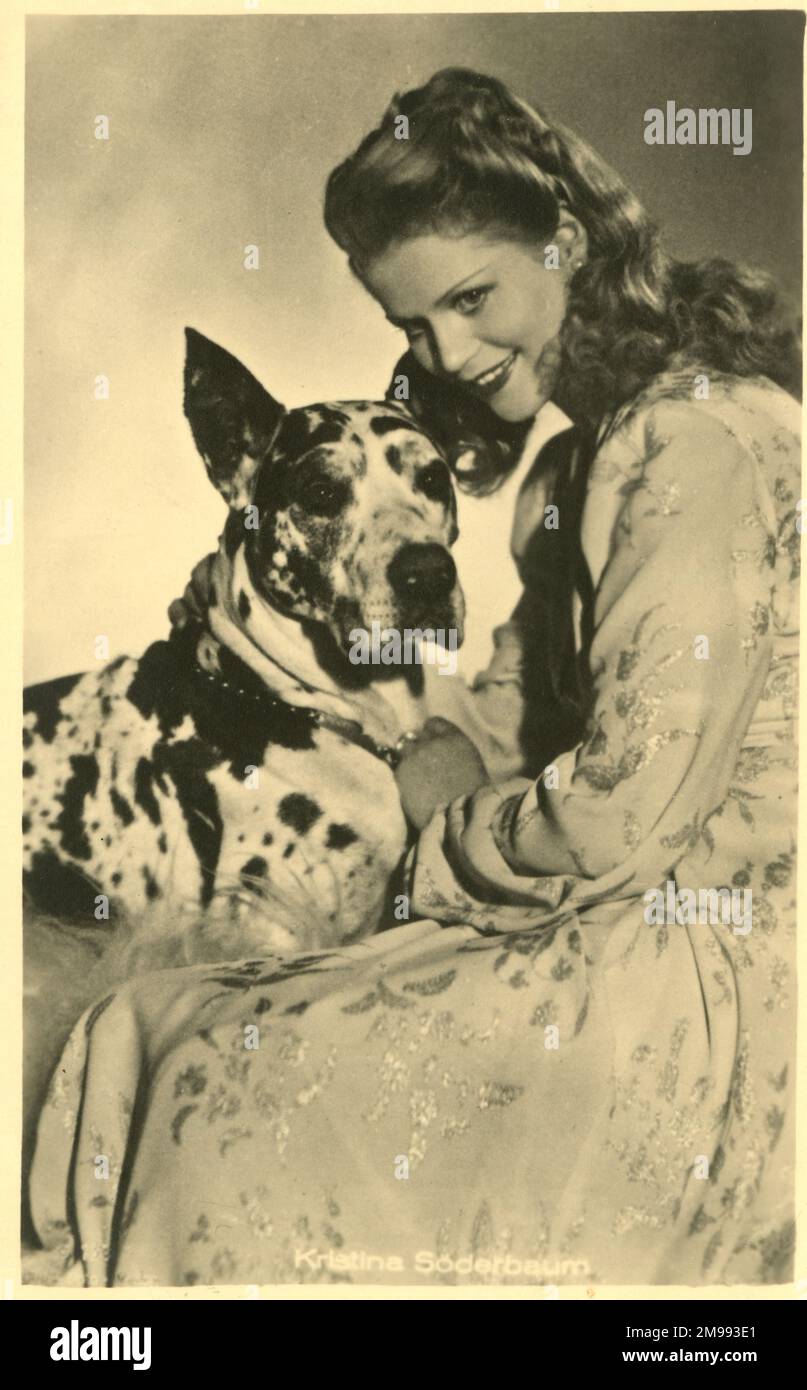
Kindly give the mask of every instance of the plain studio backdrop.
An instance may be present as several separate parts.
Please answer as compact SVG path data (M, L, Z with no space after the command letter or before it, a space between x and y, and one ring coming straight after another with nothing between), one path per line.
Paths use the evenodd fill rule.
M33 18L28 21L27 115L26 680L92 668L97 636L108 637L110 654L137 653L167 630L166 607L221 530L224 508L208 482L182 413L183 326L190 324L237 354L285 404L380 396L405 342L356 283L324 229L321 212L326 175L379 119L392 93L422 82L443 65L462 65L496 75L582 135L619 170L664 229L668 248L685 259L717 253L760 265L778 274L788 292L799 295L801 216L801 15L761 13L271 17L252 12L230 18ZM669 100L681 106L753 109L753 152L735 157L730 146L646 146L643 113ZM244 269L246 246L259 246L260 269ZM93 399L98 375L109 377L109 400ZM94 138L98 115L109 117L109 140Z

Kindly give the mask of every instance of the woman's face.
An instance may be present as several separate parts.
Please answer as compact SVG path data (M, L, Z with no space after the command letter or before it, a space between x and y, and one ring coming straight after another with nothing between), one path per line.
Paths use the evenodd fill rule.
M459 236L430 233L397 243L371 262L362 279L395 326L403 328L419 364L436 375L451 378L470 393L486 401L498 416L511 422L528 419L547 402L554 388L560 357L558 335L565 313L568 281L572 264L568 245L561 245L560 268L546 268L543 246L534 250L520 242L494 239L484 233Z

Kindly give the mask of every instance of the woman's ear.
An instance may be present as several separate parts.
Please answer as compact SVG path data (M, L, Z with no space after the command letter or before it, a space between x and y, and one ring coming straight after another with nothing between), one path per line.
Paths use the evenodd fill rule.
M571 275L588 260L588 239L585 227L565 206L561 205L558 225L554 240L559 249L561 267Z

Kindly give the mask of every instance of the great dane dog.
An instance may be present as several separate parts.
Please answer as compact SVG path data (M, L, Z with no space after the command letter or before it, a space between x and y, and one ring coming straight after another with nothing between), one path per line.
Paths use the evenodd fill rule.
M131 921L157 905L240 922L260 912L271 946L326 947L376 929L389 883L405 851L407 833L394 779L395 748L417 703L402 706L396 696L420 674L350 665L350 632L371 627L463 629L463 598L449 549L457 534L450 470L431 440L398 403L358 401L285 409L234 357L192 329L187 330L184 409L210 478L230 507L210 576L209 604L203 619L135 658L121 655L100 670L45 682L26 691L24 852L27 889L34 905L67 921L102 922L122 911Z

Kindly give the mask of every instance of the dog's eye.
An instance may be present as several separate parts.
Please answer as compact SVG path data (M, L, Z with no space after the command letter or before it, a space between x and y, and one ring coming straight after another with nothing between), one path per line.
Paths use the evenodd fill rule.
M315 515L328 517L337 515L344 507L349 497L349 485L343 480L316 477L302 482L293 500L306 511Z
M417 476L415 486L420 491L430 500L449 505L451 492L451 485L450 476L446 465L439 460L435 460L420 472Z

